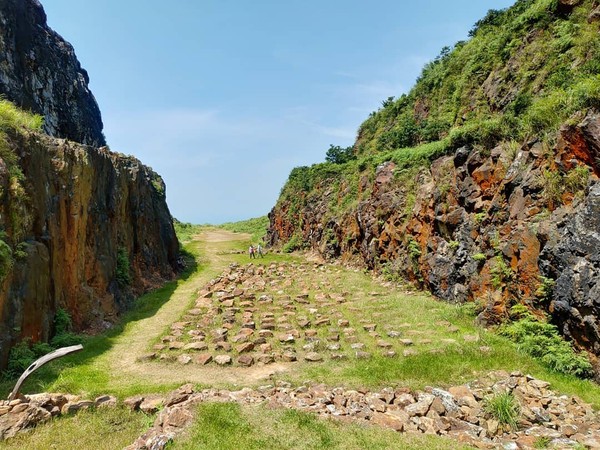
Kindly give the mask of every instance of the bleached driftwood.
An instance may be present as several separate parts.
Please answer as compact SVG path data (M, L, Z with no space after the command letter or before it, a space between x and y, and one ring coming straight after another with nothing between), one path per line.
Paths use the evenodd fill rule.
M83 345L79 344L74 346L64 347L56 350L41 357L30 365L23 373L18 380L13 390L9 395L8 400L12 400L15 399L19 392L21 386L28 376L40 367L45 364L53 360L67 355L71 353L79 351L83 349Z

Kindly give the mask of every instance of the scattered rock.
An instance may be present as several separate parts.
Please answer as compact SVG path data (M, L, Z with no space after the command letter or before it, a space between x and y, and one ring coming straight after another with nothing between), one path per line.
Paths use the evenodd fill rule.
M219 355L215 357L214 360L217 364L222 366L225 365L230 365L232 362L232 358L228 355Z
M319 354L315 352L310 352L306 354L305 354L304 358L306 361L315 362L319 362L323 360L323 357Z
M241 366L249 367L253 365L254 363L254 359L251 355L245 354L240 356L237 360L238 364L243 365Z

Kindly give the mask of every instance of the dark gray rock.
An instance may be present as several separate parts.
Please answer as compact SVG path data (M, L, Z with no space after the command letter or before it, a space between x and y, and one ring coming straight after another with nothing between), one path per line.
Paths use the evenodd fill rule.
M51 135L64 138L88 145L99 146L105 145L105 139L102 133L103 126L100 111L93 95L88 87L89 77L76 58L73 47L59 35L47 26L45 13L40 3L36 0L0 0L0 93L18 106L44 116L44 130Z
M562 230L560 241L554 246L547 246L541 254L541 267L545 275L556 280L553 305L553 318L560 326L563 333L585 345L595 353L600 355L600 335L599 331L600 301L600 183L596 183L591 189L582 207L570 220Z

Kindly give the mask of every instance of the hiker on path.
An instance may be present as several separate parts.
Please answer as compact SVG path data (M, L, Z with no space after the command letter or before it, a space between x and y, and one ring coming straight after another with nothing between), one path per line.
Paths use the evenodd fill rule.
M262 259L264 257L263 250L263 249L260 243L259 243L257 247L257 251L258 257L259 255Z
M256 259L255 250L253 246L254 245L250 245L249 249L249 253L250 259Z

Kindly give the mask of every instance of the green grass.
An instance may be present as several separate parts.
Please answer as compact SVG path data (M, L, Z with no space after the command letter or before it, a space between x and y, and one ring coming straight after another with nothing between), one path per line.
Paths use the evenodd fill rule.
M174 218L173 222L176 234L179 241L182 245L187 243L191 241L194 235L198 234L201 231L202 227L201 225L195 225L190 223L182 222Z
M251 235L250 241L254 243L260 242L264 243L263 238L265 237L269 224L269 220L267 216L260 216L262 217L253 218L241 221L224 223L216 226L219 228L238 233L245 233Z
M285 449L379 449L400 448L409 450L446 449L463 449L470 448L447 439L431 436L401 434L396 432L375 427L345 424L331 420L323 420L312 414L294 410L270 409L264 406L242 406L232 403L206 403L199 406L196 421L186 438L178 440L169 446L170 450L198 449L217 450L238 448L248 450Z
M24 129L32 131L40 131L43 124L43 120L42 116L29 113L17 107L12 103L4 99L0 99L0 130L5 131L9 129L13 129L17 130Z
M485 411L501 424L511 429L516 429L517 427L521 411L520 405L518 401L512 393L504 392L495 394L485 401Z
M149 417L142 413L134 413L124 408L103 408L98 410L82 411L72 416L56 418L35 428L33 432L22 434L1 443L0 447L4 449L26 450L46 450L50 449L73 450L86 449L109 450L119 449L131 444L140 435L146 430L151 423Z

